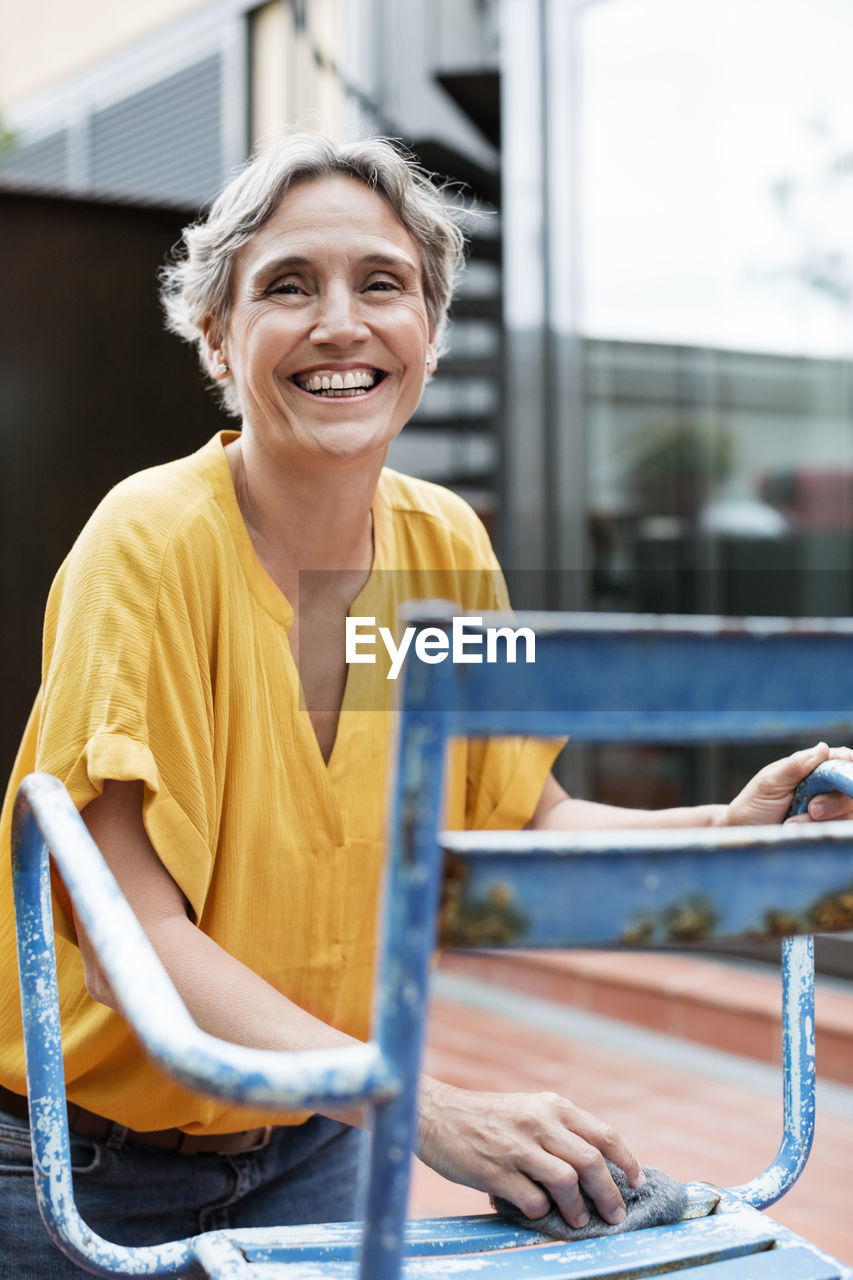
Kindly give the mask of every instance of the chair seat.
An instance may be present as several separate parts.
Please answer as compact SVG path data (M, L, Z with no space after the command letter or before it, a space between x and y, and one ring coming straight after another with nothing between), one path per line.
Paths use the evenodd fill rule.
M579 1242L557 1243L499 1223L493 1215L416 1220L408 1222L402 1280L613 1280L676 1274L680 1280L851 1280L852 1271L763 1214L722 1191L720 1206L715 1214L666 1226ZM359 1224L330 1224L320 1227L211 1233L199 1240L199 1258L213 1280L356 1280Z

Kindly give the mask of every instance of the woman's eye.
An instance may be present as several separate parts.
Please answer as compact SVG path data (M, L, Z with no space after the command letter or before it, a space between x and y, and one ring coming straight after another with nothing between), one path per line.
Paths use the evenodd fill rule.
M400 286L398 282L392 279L386 278L380 278L368 282L367 287L367 291L379 292L383 293L388 292L399 292Z
M275 282L268 290L269 294L278 294L293 295L302 293L304 291L302 287L298 282L289 280Z

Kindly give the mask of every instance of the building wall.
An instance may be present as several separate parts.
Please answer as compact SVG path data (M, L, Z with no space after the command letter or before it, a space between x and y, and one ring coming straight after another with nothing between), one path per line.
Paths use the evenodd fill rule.
M250 137L253 150L269 148L295 126L340 135L346 108L346 98L341 82L334 72L339 60L342 32L342 6L339 0L315 0L305 8L303 21L299 20L296 9L277 0L269 0L250 14ZM321 64L314 56L315 48L325 60Z
M137 21L133 38L120 39L115 25L93 32L101 18L97 9L84 10L64 64L51 37L49 62L60 75L43 75L40 88L13 102L5 121L17 133L18 147L0 161L0 179L22 187L191 208L205 205L251 151L269 147L293 128L318 129L342 138L385 132L424 152L425 164L456 179L470 176L453 168L454 157L466 155L496 178L497 153L437 80L442 70L473 72L494 65L496 31L483 18L496 8L479 0L285 0L216 0L188 5L187 0L140 0L146 15ZM500 278L498 226L495 219L480 229L491 238L486 262L473 260L465 280L467 295L454 318L454 359L442 360L442 379L428 389L414 432L394 450L394 465L461 488L486 516L492 512L498 452L497 401L500 360ZM17 62L32 62L32 24L11 31L6 46ZM78 51L88 48L84 66Z
M130 473L190 453L230 422L208 389L193 351L165 331L156 293L156 273L187 216L185 212L73 199L0 192L0 266L7 323L0 349L0 593L3 623L0 633L0 665L7 676L0 727L0 776L8 773L39 682L41 619L50 583L81 527L109 488Z
M246 16L249 0L220 0L181 11L181 2L175 5L172 18L75 70L71 68L38 91L16 100L4 113L3 123L13 134L14 146L0 158L0 178L24 187L126 198L193 207L212 198L228 171L245 158L248 147Z
M21 100L129 45L176 18L209 5L209 0L141 0L133 4L107 0L77 0L73 5L57 0L40 0L40 3L6 5L3 16L3 38L0 44L0 112L4 112Z

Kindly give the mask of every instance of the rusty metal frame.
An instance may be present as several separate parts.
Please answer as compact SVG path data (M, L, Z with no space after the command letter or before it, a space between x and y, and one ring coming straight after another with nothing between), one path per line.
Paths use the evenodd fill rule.
M391 1280L399 1275L403 1255L439 1253L449 1241L459 1257L405 1262L407 1276L463 1275L472 1268L510 1276L523 1274L510 1259L520 1234L478 1218L435 1222L404 1232L420 1053L440 882L440 821L445 753L452 736L568 730L581 740L700 740L710 735L777 740L793 732L850 731L853 712L853 671L840 670L835 657L849 648L853 625L841 623L729 623L721 621L566 617L515 617L538 631L535 669L503 663L492 670L409 661L405 678L390 829L390 854L377 978L377 1021L369 1044L340 1052L269 1053L220 1042L195 1028L64 790L56 780L34 774L22 784L16 807L13 856L36 1189L48 1229L67 1254L93 1274L165 1276L199 1265L221 1280L278 1272L280 1262L295 1275L316 1275L300 1230L217 1233L151 1248L125 1249L96 1237L77 1215L71 1182L50 898L49 848L110 982L145 1046L165 1069L193 1087L271 1107L320 1106L323 1101L369 1101L376 1110L364 1239L356 1227L322 1227L311 1257L331 1275L352 1276L356 1253L361 1280ZM798 937L785 943L785 1130L778 1155L764 1174L722 1195L724 1215L667 1229L680 1265L779 1247L775 1262L793 1277L798 1254L827 1258L764 1218L759 1232L746 1207L769 1204L793 1184L807 1158L814 1116L814 1036L810 942ZM777 885L794 880L805 910L815 886L806 871L828 857L827 887L853 875L853 826L827 823L820 827L757 828L734 835L741 867L729 875L750 887L770 869ZM577 837L528 833L448 835L443 840L467 867L505 876L503 857L548 853L569 881L594 873L578 858ZM596 1241L566 1256L566 1275L598 1274L587 1267L622 1255L660 1274L671 1266L662 1238L645 1232L645 1241ZM722 831L698 834L701 851L663 832L632 851L661 886L654 859L700 857L693 874L699 894L712 857L724 858L733 836ZM552 1247L535 1258L524 1250L525 1275L553 1274L542 1267L564 1257ZM613 886L619 850L587 848ZM804 840L812 855L773 865L765 859L799 847ZM417 613L422 625L449 625L447 608ZM526 872L521 864L511 878L524 904ZM617 910L616 938L637 920ZM694 670L701 652L701 679L685 682L679 672ZM568 913L563 944L578 945ZM815 786L836 787L840 781L834 772ZM625 697L631 680L639 691L635 704ZM825 1275L851 1274L839 1264ZM656 900L666 906L665 883Z

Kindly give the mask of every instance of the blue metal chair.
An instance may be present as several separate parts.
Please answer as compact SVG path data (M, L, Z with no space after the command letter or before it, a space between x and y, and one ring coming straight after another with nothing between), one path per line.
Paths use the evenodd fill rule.
M452 946L648 946L735 936L806 935L853 882L853 831L848 823L649 833L440 833L442 770L447 743L454 735L565 734L583 742L707 742L853 736L853 625L557 614L484 619L481 628L529 626L535 633L535 662L510 662L500 641L495 663L408 662L404 682L374 1031L370 1043L347 1050L280 1054L221 1043L194 1026L62 787L44 774L25 779L17 800L13 858L36 1191L47 1229L62 1249L95 1275L168 1276L191 1272L224 1280L311 1277L426 1280L439 1277L556 1280L678 1273L685 1280L823 1280L853 1276L852 1271L758 1212L792 1187L809 1157L814 1119L813 960L809 936L786 937L783 966L784 1133L778 1154L764 1174L717 1194L693 1185L688 1220L666 1227L559 1246L485 1216L404 1223L417 1079L444 847L453 867L443 940ZM167 1245L125 1249L96 1237L80 1219L73 1200L50 908L49 848L121 1005L153 1058L184 1083L214 1094L274 1107L315 1108L325 1102L369 1102L374 1116L364 1224L213 1233ZM801 807L817 790L853 789L853 767L835 763L821 767L802 790ZM451 631L447 610L421 606L410 622Z

